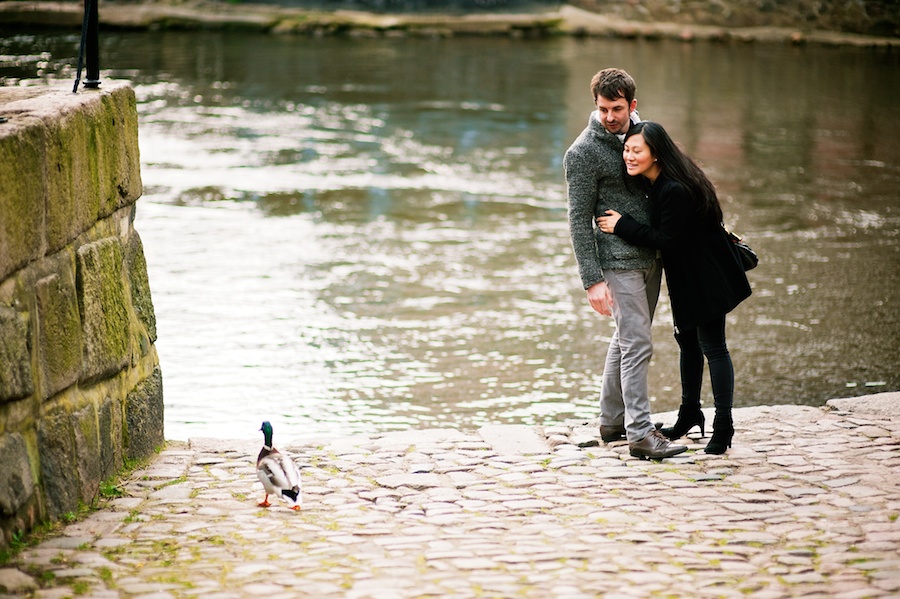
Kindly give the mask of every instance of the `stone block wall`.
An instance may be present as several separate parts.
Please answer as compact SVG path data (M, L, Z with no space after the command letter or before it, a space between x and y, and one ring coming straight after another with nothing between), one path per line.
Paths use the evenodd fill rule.
M155 348L156 326L141 239L133 226L136 200L141 196L136 103L133 91L127 84L105 82L98 91L43 88L0 88L0 530L0 546L10 543L13 534L60 517L97 498L100 483L121 470L127 459L140 459L153 453L163 442L163 400L161 372Z

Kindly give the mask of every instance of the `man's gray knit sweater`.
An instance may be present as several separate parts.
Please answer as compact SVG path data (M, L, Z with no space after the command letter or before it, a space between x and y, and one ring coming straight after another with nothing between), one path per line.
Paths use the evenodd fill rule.
M588 125L566 152L564 162L568 191L568 216L570 232L581 279L585 289L604 280L603 269L642 269L651 267L656 256L656 250L630 245L617 236L601 233L595 226L595 217L610 209L628 214L640 222L649 224L650 207L639 177L630 177L625 173L622 156L623 144L616 135L609 133L600 123L597 112L592 111Z

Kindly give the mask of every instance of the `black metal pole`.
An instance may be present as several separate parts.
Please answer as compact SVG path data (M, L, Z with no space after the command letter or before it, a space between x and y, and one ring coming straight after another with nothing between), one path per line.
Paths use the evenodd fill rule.
M84 0L84 11L81 40L77 64L77 74L72 93L77 93L80 81L85 55L87 55L87 78L84 83L86 88L98 88L100 84L99 75L99 22L97 0Z
M85 0L85 9L88 13L86 48L86 63L87 75L84 85L87 88L97 88L100 86L99 69L99 27L98 0Z

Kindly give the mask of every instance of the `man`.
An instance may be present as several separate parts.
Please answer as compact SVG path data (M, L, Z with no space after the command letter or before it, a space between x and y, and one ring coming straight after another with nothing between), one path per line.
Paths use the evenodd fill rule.
M568 189L568 213L570 232L580 275L591 307L600 314L614 317L616 328L606 356L601 393L601 438L607 443L627 438L631 455L644 459L660 459L678 454L688 449L682 445L674 445L656 429L650 418L650 402L648 388L648 370L652 354L651 323L660 290L661 264L655 250L630 245L613 235L605 235L594 229L595 217L610 209L629 214L641 222L649 223L649 204L638 177L628 177L624 170L622 153L624 136L637 116L634 79L621 69L604 69L592 77L591 88L597 110L591 113L588 125L566 152L564 163Z

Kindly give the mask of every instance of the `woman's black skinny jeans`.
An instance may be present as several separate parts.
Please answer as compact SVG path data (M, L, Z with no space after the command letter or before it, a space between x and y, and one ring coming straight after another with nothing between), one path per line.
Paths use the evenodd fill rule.
M725 333L725 314L695 328L677 331L675 337L680 347L680 369L682 388L682 406L696 405L699 410L704 362L704 355L709 365L711 383L717 415L721 412L721 417L730 413L733 402L734 384L734 373L733 364L726 344Z

